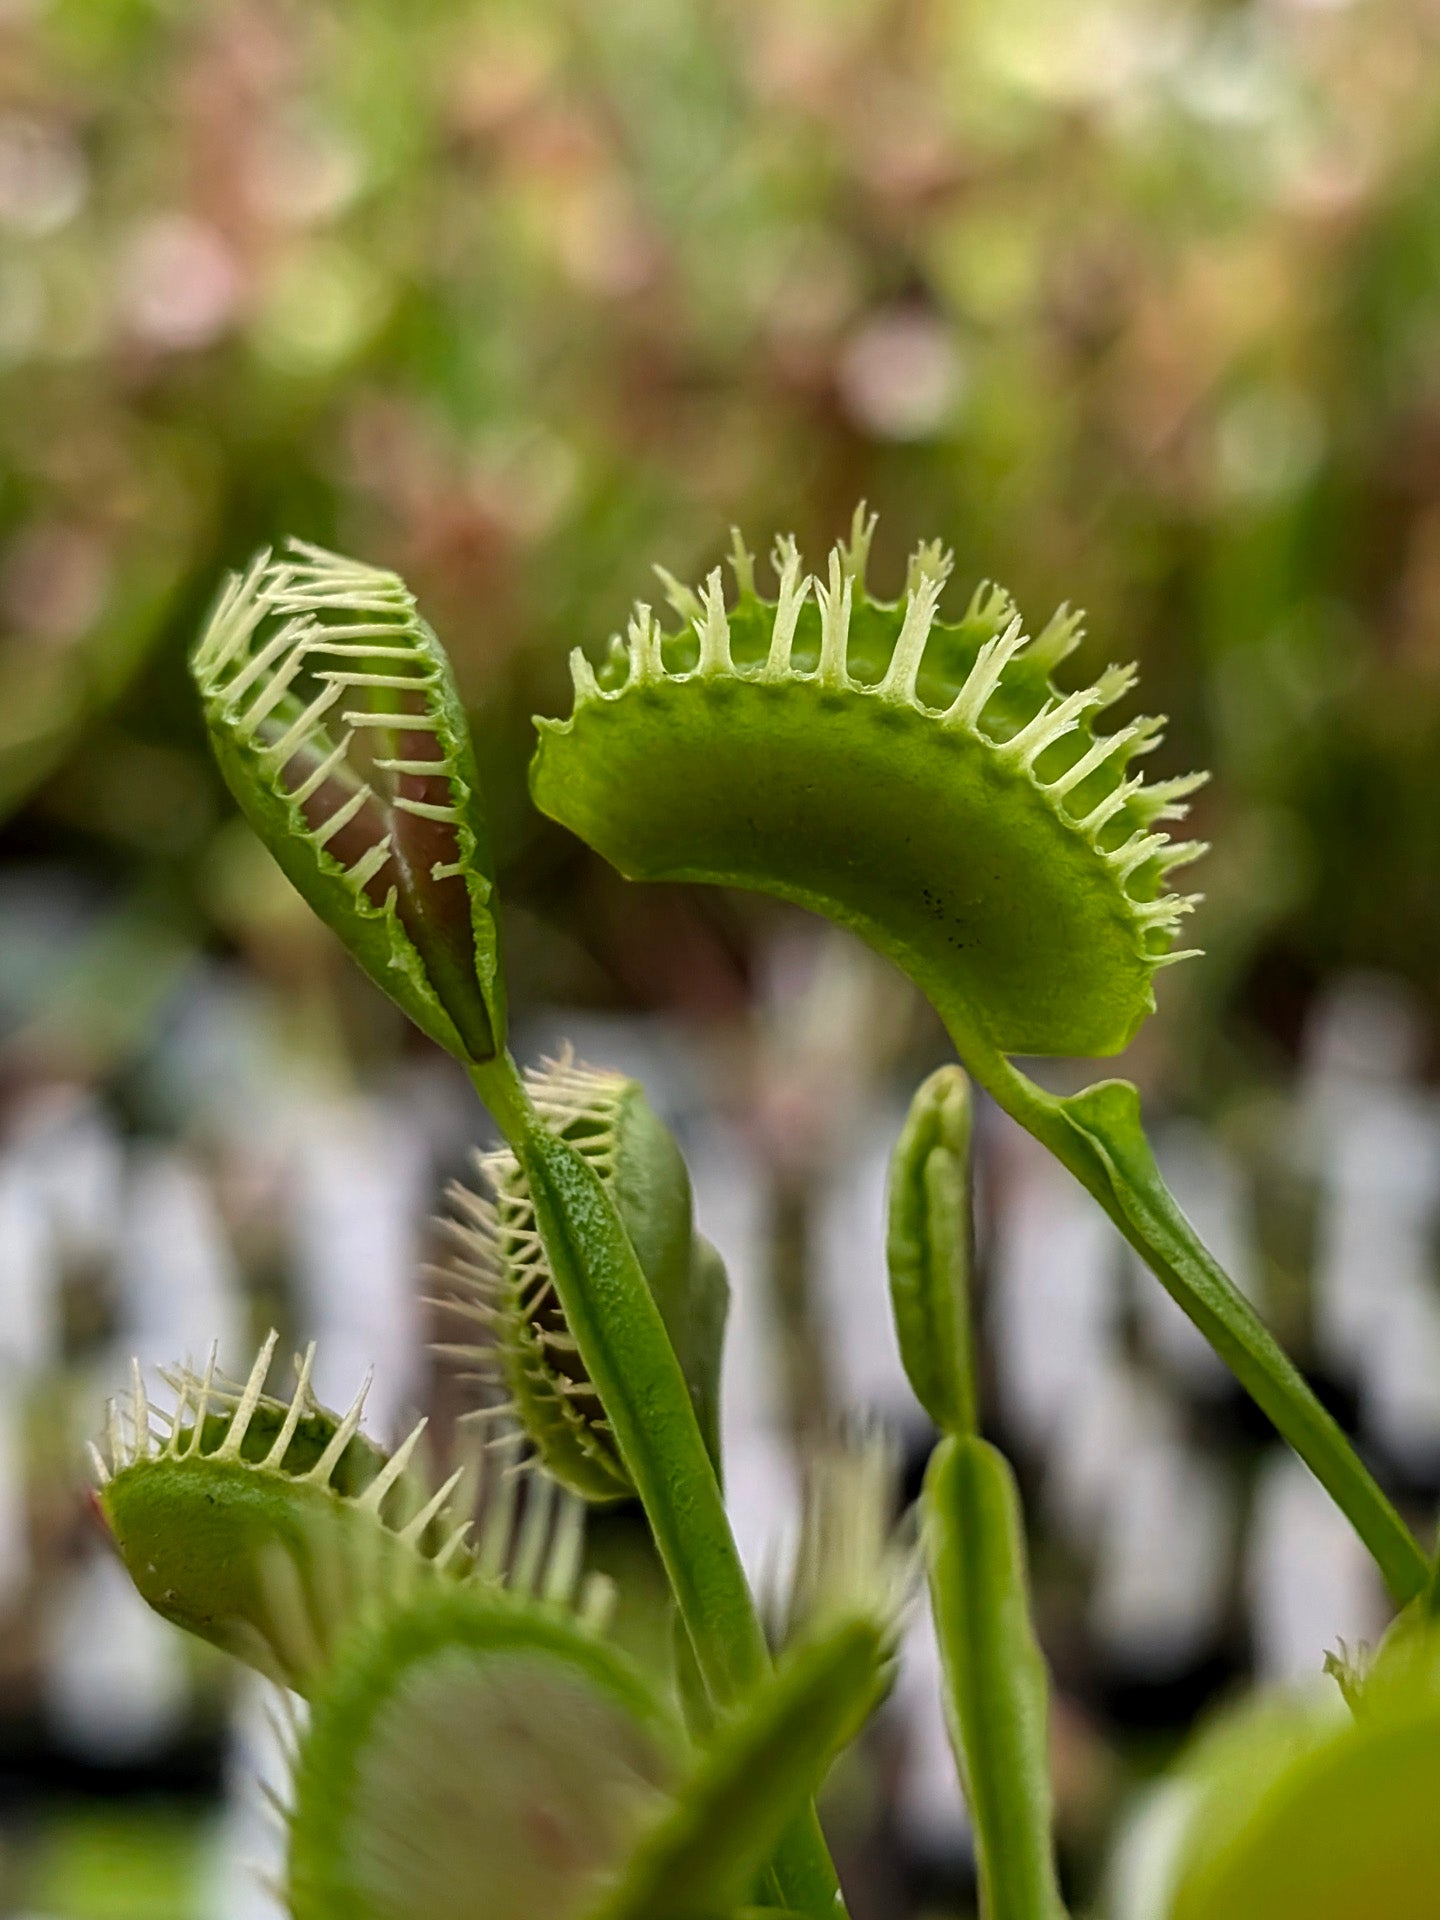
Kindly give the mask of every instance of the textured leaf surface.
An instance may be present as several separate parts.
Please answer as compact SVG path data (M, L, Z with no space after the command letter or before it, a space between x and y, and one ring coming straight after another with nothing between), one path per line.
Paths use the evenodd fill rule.
M1092 716L1131 686L1120 670L1069 696L1053 689L1048 670L1074 643L1078 623L1061 617L1029 644L1006 595L983 590L957 625L935 618L949 562L932 547L916 554L903 603L871 601L863 584L868 529L858 522L851 545L832 554L828 585L802 580L793 546L777 549L778 602L758 597L748 556L736 554L737 601L726 608L718 569L700 595L672 583L672 598L688 625L666 634L644 606L599 672L577 656L572 717L544 722L531 780L537 803L634 878L708 881L749 887L798 902L850 927L896 961L927 993L961 993L997 1047L1014 1052L1110 1053L1124 1046L1153 1004L1151 980L1190 901L1165 890L1165 874L1201 849L1173 845L1156 823L1179 814L1196 778L1147 787L1127 763L1156 742L1158 723L1136 722L1100 740Z

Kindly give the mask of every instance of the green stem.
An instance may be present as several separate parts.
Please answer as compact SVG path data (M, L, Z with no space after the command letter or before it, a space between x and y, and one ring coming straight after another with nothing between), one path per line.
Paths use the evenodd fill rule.
M1008 1464L995 1448L971 1433L943 1437L931 1459L922 1496L923 1532L934 1619L945 1679L947 1720L975 1829L982 1912L986 1920L1065 1920L1054 1861L1048 1745L1049 1678L1031 1620L1023 1523L1018 1492Z
M709 1696L722 1712L770 1673L768 1651L686 1382L645 1276L608 1193L584 1159L543 1124L509 1055L471 1069L473 1083L507 1139L527 1180L559 1302L645 1512ZM815 1915L843 1915L837 1879L813 1812L790 1830L773 1863L776 1891L786 1904Z
M938 1070L917 1091L890 1163L887 1247L892 1302L902 1358L914 1390L944 1436L931 1457L921 1501L922 1531L937 1638L942 1658L946 1718L974 1830L984 1920L1064 1920L1054 1858L1048 1754L1048 1675L1031 1619L1023 1518L1015 1479L1002 1455L979 1437L970 1280L969 1154L971 1131L970 1083L959 1067Z
M1251 1306L1203 1244L1164 1183L1141 1128L1137 1091L1125 1081L1106 1081L1062 1100L1028 1080L978 1032L962 1007L941 1009L962 1061L998 1104L1056 1156L1084 1185L1343 1512L1375 1560L1397 1605L1405 1605L1423 1589L1430 1571L1425 1554L1340 1429Z

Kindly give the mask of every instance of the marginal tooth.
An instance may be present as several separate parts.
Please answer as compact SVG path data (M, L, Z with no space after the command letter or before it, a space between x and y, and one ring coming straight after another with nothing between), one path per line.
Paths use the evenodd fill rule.
M493 1583L502 1576L507 1563L519 1490L518 1474L514 1470L519 1464L524 1440L518 1432L501 1436L494 1446L507 1456L500 1471L495 1477L485 1502L476 1557L477 1576Z
M582 1570L585 1531L584 1508L578 1499L566 1497L559 1503L540 1596L551 1603L568 1606L572 1603Z
M371 848L346 870L346 875L357 891L365 889L392 857L392 837L388 833L376 845Z
M341 719L346 725L356 728L379 729L409 733L424 732L437 733L442 730L443 723L439 714L431 712L411 713L399 713L356 709L342 712Z
M405 1471L428 1425L428 1419L422 1418L392 1455L384 1467L359 1500L359 1506L377 1513L386 1495Z
M1137 722L1097 741L1070 767L1049 783L1049 791L1058 800L1077 787L1116 753L1131 746L1138 737L1142 723Z
M996 638L1015 616L1016 610L1010 595L995 583L983 580L976 588L967 607L963 621L964 626L988 629L987 638Z
M967 678L950 707L942 717L944 724L973 730L977 727L986 705L998 686L1005 667L1028 642L1021 619L1017 613L1000 633L982 645Z
M182 1381L174 1413L163 1416L170 1421L170 1432L162 1450L162 1456L173 1458L178 1456L181 1428L188 1406L192 1377L187 1369Z
M1210 843L1198 840L1172 843L1161 865L1161 872L1166 875L1202 857L1210 851Z
M745 545L738 527L731 527L730 564L735 577L737 593L741 599L753 599L757 597L754 569L754 556Z
M1134 915L1142 924L1162 926L1172 933L1181 917L1192 912L1205 897L1199 893L1186 896L1170 893L1150 902L1132 903Z
M329 684L294 721L279 740L264 749L275 769L283 769L323 716L344 697L348 689L343 681ZM347 724L359 724L359 718L346 713L343 717ZM393 717L384 715L382 724L393 725ZM375 724L381 716L368 716L369 724Z
M452 825L459 824L461 819L460 811L454 804L424 801L403 795L395 795L391 803L396 810L410 814L414 817ZM442 772L447 771L438 762L436 770Z
M791 656L799 615L812 586L811 576L801 574L801 557L793 536L782 536L776 543L772 557L778 578L778 595L768 656L761 678L769 682L783 681L791 673Z
M113 1473L118 1473L131 1463L125 1441L120 1415L119 1397L115 1395L106 1404L106 1439Z
M852 604L853 582L844 571L839 547L830 553L828 586L822 586L817 580L815 588L821 615L821 653L816 677L820 685L845 688L853 685L848 672L848 641Z
M427 691L436 685L437 676L434 671L406 674L389 674L348 668L318 670L315 675L317 680L327 683L337 683L347 689L368 689L382 691Z
M721 569L717 566L708 576L702 596L702 613L693 623L700 642L698 670L701 674L729 674L732 670L729 625L725 607Z
M248 659L244 667L226 683L225 692L227 702L236 703L293 646L307 629L307 622L293 621L283 626L270 640ZM263 617L263 613L257 609L257 620Z
M1203 957L1203 950L1198 948L1177 950L1162 955L1149 957L1148 964L1153 972L1182 962L1190 959Z
M1163 832L1148 833L1143 829L1139 829L1117 849L1106 857L1122 883L1170 842Z
M570 652L569 661L573 687L574 704L577 708L592 702L600 697L600 690L594 670L582 648L577 646Z
M434 1495L397 1536L401 1543L410 1546L418 1544L427 1527L444 1509L451 1496L464 1478L466 1469L462 1466L455 1470Z
M849 539L841 545L842 563L847 575L853 582L856 596L861 599L866 597L866 581L870 549L878 521L878 513L867 513L866 501L861 500L853 512Z
M630 672L631 682L648 682L662 679L665 672L661 649L662 636L660 627L648 603L637 603L628 626Z
M1119 784L1076 824L1093 840L1114 817L1122 811L1143 786L1143 775L1134 775Z
M465 1213L477 1234L492 1242L498 1232L498 1219L494 1202L487 1196L476 1192L458 1181L451 1181L446 1189L446 1199ZM490 1170L485 1164L486 1156L479 1156L480 1171L483 1177L489 1178Z
M244 1440L264 1386L278 1341L278 1332L272 1329L259 1353L244 1387L224 1439L215 1456L218 1460L239 1458Z
M356 817L373 797L370 787L362 784L349 798L339 805L323 824L312 831L310 837L313 844L321 848Z
M303 1478L307 1482L328 1486L332 1474L359 1428L366 1400L373 1381L374 1367L368 1370L357 1394L316 1464Z
M607 1631L614 1613L618 1592L615 1582L608 1576L599 1572L591 1572L585 1578L581 1587L575 1611L577 1621L584 1631L601 1636Z
M907 593L915 593L925 578L938 575L943 586L953 569L954 559L953 551L944 547L941 541L937 539L920 544L908 561L906 587Z
M531 1595L537 1591L554 1513L556 1484L546 1476L537 1476L531 1482L508 1585L518 1594Z
M113 1477L111 1469L107 1466L99 1447L93 1442L87 1442L87 1451L95 1470L99 1487L103 1489Z
M463 1551L469 1534L472 1530L473 1522L467 1519L458 1526L448 1537L434 1557L433 1564L437 1571L444 1572Z
M942 574L930 574L922 577L918 585L910 592L902 625L880 693L884 698L913 703L919 671L945 581Z
M566 1399L582 1401L592 1401L595 1396L593 1384L587 1380L573 1380L557 1377L552 1384L552 1391Z
M1209 780L1209 772L1194 772L1189 774L1150 784L1137 797L1135 808L1138 815L1148 822L1181 819L1189 812L1188 806L1182 803Z
M308 643L309 650L331 657L368 661L385 660L423 666L423 658L413 644L374 644L374 641L395 640L402 630L389 621L351 624L314 624Z
M138 1358L132 1358L132 1387L131 1406L133 1434L132 1443L136 1460L148 1458L150 1451L149 1403Z
M291 797L298 805L302 805L324 785L344 759L353 741L353 733L347 732L338 744L299 785L292 790Z
M1087 688L1047 704L1029 723L1018 731L1000 750L1004 756L1027 770L1032 768L1038 756L1056 741L1075 729L1083 715L1095 706L1097 696L1094 688Z
M186 1451L186 1457L193 1457L198 1454L202 1445L205 1422L208 1416L218 1355L218 1342L212 1342L207 1358L205 1371L200 1382L191 1441Z
M314 623L302 618L290 621L277 638L285 640L285 647L276 651L283 656L283 664L278 665L271 678L262 686L250 705L236 720L237 730L250 735L284 698L303 666L305 656L303 643ZM240 684L248 691L249 680L242 673L233 684ZM226 692L227 705L234 711L235 704L228 686Z
M277 1469L281 1467L298 1425L308 1405L309 1388L316 1352L316 1343L312 1341L307 1348L299 1366L296 1387L281 1427L263 1464Z
M674 611L688 624L702 618L703 611L700 600L693 589L681 582L665 568L657 564L652 569L662 584L666 597Z
M1132 662L1122 665L1110 665L1098 678L1094 684L1096 710L1102 710L1116 703L1133 689L1138 681L1138 666Z
M398 577L390 572L291 534L285 541L286 553L296 558L295 573L312 573L322 577L342 580L351 579L364 586L385 585L403 586Z
M1069 604L1062 604L1032 643L1031 652L1048 674L1075 650L1084 634L1084 611L1070 609Z
M264 616L264 605L257 600L259 583L271 561L270 549L266 549L257 555L243 575L237 572L230 573L195 655L196 667L211 682L248 643L251 634Z

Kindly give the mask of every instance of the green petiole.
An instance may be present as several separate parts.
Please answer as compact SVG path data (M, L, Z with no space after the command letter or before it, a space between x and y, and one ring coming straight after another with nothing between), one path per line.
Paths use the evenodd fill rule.
M966 1066L1002 1108L1054 1154L1089 1191L1349 1520L1373 1557L1396 1604L1405 1605L1424 1589L1430 1570L1426 1555L1344 1434L1240 1291L1199 1239L1163 1181L1141 1127L1137 1089L1122 1080L1105 1081L1064 1099L1037 1087L978 1034L961 1009L940 1008Z

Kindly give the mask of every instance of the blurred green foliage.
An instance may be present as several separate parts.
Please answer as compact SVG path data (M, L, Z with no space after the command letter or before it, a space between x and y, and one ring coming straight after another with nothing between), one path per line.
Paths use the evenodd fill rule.
M476 708L513 899L569 923L626 990L662 999L697 962L693 941L627 966L609 933L601 879L527 808L522 777L531 708L559 704L567 647L604 640L658 557L685 577L717 557L730 522L828 541L863 494L882 512L875 571L882 586L917 535L953 540L961 582L996 575L1038 622L1063 598L1090 609L1089 666L1140 656L1148 693L1176 716L1166 764L1216 768L1198 825L1218 842L1196 931L1216 960L1170 990L1169 1044L1198 1075L1224 1072L1213 1032L1291 1039L1313 981L1338 966L1382 966L1440 993L1440 18L1426 0L1007 0L606 0L346 0L4 0L0 7L0 801L14 854L81 860L208 924L208 853L224 813L179 664L220 568L286 531L331 541L404 573L448 642ZM537 980L594 978L542 935Z
M51 1820L34 1840L24 1878L26 1906L70 1920L189 1920L203 1908L204 1880L212 1835L205 1824L165 1809L141 1806L119 1813L70 1811Z

